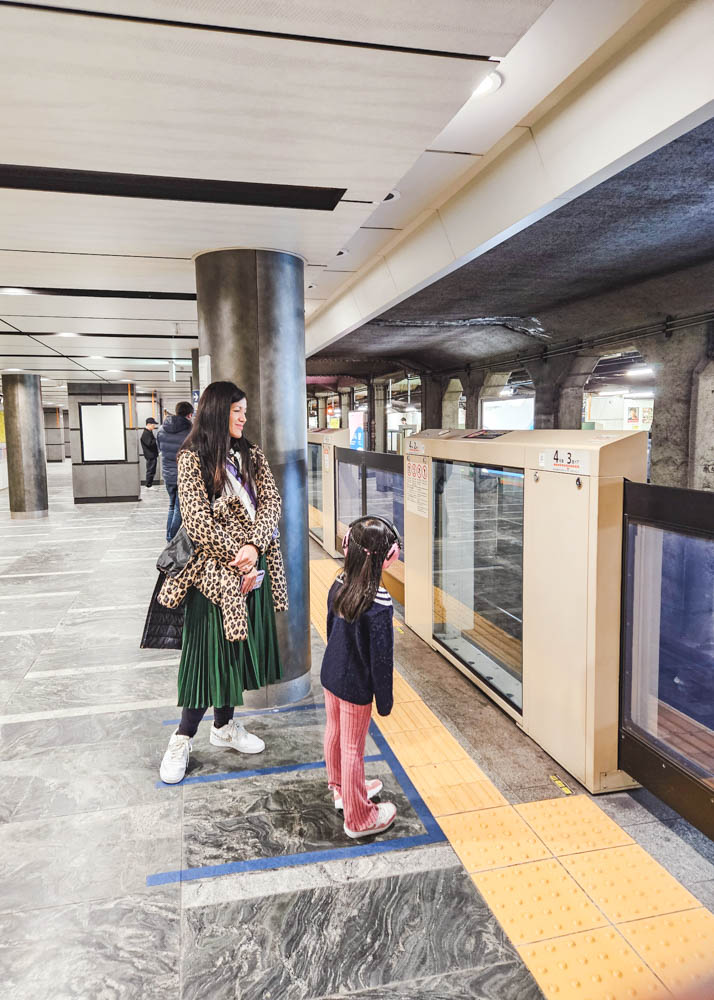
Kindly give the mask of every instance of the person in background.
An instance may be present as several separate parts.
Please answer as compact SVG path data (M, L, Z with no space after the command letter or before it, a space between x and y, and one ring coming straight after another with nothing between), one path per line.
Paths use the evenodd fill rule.
M162 474L169 497L169 507L166 534L167 541L171 541L181 525L182 521L178 496L177 475L177 455L192 427L193 407L191 403L184 401L177 403L174 415L167 416L157 435L158 446L162 459Z
M321 670L327 719L324 741L328 786L333 792L335 808L344 810L344 832L353 839L380 833L392 826L397 810L392 802L372 803L372 799L382 791L380 779L365 780L364 753L374 697L378 713L383 716L390 715L393 704L393 610L391 598L381 583L382 574L399 556L401 542L395 525L377 516L366 516L353 521L343 541L344 571L337 578L328 595L327 634L328 639Z
M146 488L152 488L157 465L158 453L158 446L154 435L154 431L158 425L157 421L152 417L146 419L146 425L140 439L143 454L146 461Z

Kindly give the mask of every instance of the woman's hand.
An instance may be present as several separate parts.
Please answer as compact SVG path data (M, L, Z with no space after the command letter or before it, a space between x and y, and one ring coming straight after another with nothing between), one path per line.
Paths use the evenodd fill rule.
M237 568L241 574L248 573L253 570L257 562L259 555L257 548L253 545L248 544L242 547L237 554L234 560L227 565L233 568Z
M242 578L241 585L241 590L243 594L248 594L252 589L257 579L258 573L258 569L254 567Z

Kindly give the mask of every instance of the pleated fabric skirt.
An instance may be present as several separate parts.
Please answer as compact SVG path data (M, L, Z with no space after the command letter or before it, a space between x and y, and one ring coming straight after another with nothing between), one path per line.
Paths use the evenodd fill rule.
M248 639L240 641L230 641L225 638L221 608L210 601L195 588L191 588L186 598L181 660L178 677L178 706L192 708L236 706L243 704L243 690L254 690L278 681L282 675L272 594L265 560L262 556L257 567L267 571L261 587L247 596Z

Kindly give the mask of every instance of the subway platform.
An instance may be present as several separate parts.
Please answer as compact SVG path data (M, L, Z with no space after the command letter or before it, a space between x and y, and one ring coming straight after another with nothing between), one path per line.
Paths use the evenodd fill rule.
M144 492L141 503L73 505L69 464L48 468L51 514L44 522L11 522L6 511L0 515L0 865L0 943L3 995L11 1000L111 999L324 1000L336 997L511 1000L685 997L714 977L714 844L644 790L591 797L460 674L395 620L395 707L391 717L373 719L368 746L368 774L380 777L400 811L394 827L381 837L356 843L346 837L326 786L322 752L324 713L318 673L325 639L325 598L337 566L315 547L311 561L313 680L311 696L293 707L241 713L267 747L257 758L211 748L205 721L196 737L187 779L178 787L159 781L158 766L174 723L177 653L140 650L138 645L164 534L167 497L163 487Z

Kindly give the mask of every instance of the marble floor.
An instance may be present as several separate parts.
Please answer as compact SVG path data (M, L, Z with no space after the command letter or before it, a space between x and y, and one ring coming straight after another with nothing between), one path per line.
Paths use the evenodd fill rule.
M175 722L176 653L139 650L138 644L164 533L167 496L162 487L142 492L142 502L74 506L69 463L49 467L51 514L45 522L11 522L0 493L0 961L3 995L10 1000L189 1000L205 996L222 1000L330 1000L337 997L474 1000L531 1000L543 996L585 996L544 979L541 948L567 940L563 929L541 933L515 928L494 885L516 869L473 860L473 837L464 839L464 821L487 815L505 831L515 816L527 826L536 853L527 864L568 868L569 860L526 810L565 799L563 785L583 808L592 799L470 683L399 623L395 630L399 709L390 722L373 721L368 742L369 774L379 776L400 810L395 826L383 837L357 842L347 839L326 787L322 748L324 711L319 683L323 618L315 614L312 693L302 704L275 711L245 711L244 721L267 742L260 757L246 757L208 745L208 721L198 730L188 776L181 786L165 786L158 778L158 765ZM655 798L640 791L597 798L597 807L623 836L611 850L640 850L676 879L687 901L675 911L705 925L714 904L714 846ZM444 804L438 760L464 774L471 768L468 806ZM636 935L601 903L587 927L637 949ZM642 981L671 997L674 981L643 963ZM436 747L434 758L412 759L414 744ZM406 716L429 728L412 740ZM314 572L316 600L320 599L320 573ZM591 1000L616 994L594 991Z

